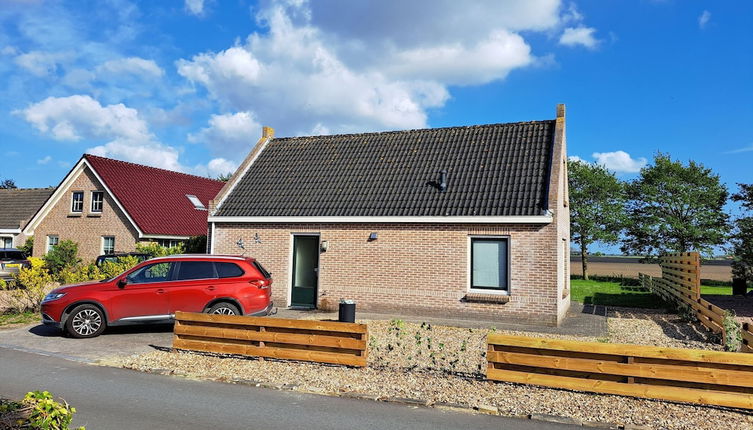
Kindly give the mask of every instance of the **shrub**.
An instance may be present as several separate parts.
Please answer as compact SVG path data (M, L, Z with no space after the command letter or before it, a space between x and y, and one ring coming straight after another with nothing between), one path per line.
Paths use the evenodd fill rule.
M34 238L33 236L27 238L24 244L18 248L19 250L23 251L26 256L31 256L33 252Z
M726 351L736 352L740 350L742 343L741 323L737 321L735 312L732 310L725 310L723 321L724 337L723 342Z
M75 267L82 261L77 257L78 249L78 244L70 240L62 240L54 248L47 253L44 257L47 267L51 273L56 275L62 271L63 269Z
M73 268L65 268L58 274L58 278L61 284L72 284L102 279L106 278L101 273L99 268L93 264L89 264L87 265L83 265Z
M55 401L52 395L47 391L34 391L26 394L23 400L19 402L0 401L0 428L7 429L68 430L76 410L63 400L62 403ZM83 426L77 430L86 430Z
M171 255L184 253L185 251L184 245L180 242L177 246L168 248L160 245L156 242L142 242L136 244L136 248L137 252L142 253L148 254L150 258L161 257Z
M119 257L116 262L107 261L101 266L99 268L101 279L108 279L119 275L135 266L139 263L139 259L134 256L126 256L124 257Z
M1 288L9 293L6 296L6 305L17 312L39 312L41 309L41 303L47 293L55 287L54 280L47 269L44 260L32 257L29 259L31 267L25 268L21 268L18 273L14 275L14 284L7 284Z
M193 236L186 242L185 252L191 254L203 254L207 252L207 235L202 235L200 236Z

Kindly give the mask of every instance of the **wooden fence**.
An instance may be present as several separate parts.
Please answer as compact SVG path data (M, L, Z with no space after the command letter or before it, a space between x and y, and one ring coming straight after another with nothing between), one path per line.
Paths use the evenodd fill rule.
M278 318L233 316L196 313L176 312L175 320L173 348L227 354L237 354L261 357L307 361L362 367L366 366L368 338L367 325L361 324L321 321L282 319Z
M660 258L660 264L662 271L662 278L655 278L639 272L639 278L642 286L648 289L665 300L685 306L691 309L702 324L713 332L724 336L724 328L723 323L725 310L703 299L700 294L700 255L696 252L669 254ZM753 352L753 333L749 324L745 324L742 329L743 343L742 352Z
M753 409L753 355L725 352L572 341L489 334L487 340L487 379L498 381L529 384L582 391L749 409Z

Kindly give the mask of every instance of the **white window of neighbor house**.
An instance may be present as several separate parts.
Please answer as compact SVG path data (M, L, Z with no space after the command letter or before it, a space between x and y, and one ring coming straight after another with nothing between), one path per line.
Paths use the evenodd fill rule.
M114 254L115 252L115 237L113 236L103 236L102 239L102 254L107 255Z
M200 210L207 210L203 203L201 202L197 196L193 195L186 195L186 196L193 205L195 209Z
M470 258L471 262L470 267L471 272L470 279L471 283L470 288L473 290L479 290L499 292L509 292L509 238L484 238L479 237L475 238L471 238L471 254Z
M11 237L0 237L0 245L2 245L2 248L13 248L13 238Z
M47 238L47 243L46 252L50 252L54 247L58 245L59 239L60 238L56 235L48 235Z
M91 194L91 212L96 213L101 213L103 205L103 192L99 191L93 191Z
M83 191L76 191L72 193L71 212L78 213L83 211L83 207L84 195Z

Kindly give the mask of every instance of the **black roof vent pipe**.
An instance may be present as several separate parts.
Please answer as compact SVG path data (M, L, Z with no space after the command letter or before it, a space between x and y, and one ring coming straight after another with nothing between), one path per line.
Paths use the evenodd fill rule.
M447 188L447 171L442 169L439 173L439 188L440 192L446 192Z

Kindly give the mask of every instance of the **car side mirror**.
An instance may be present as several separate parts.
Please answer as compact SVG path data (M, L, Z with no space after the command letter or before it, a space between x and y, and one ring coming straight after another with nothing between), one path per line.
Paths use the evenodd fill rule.
M124 288L127 284L127 279L124 277L120 279L117 284L118 286L118 288Z

